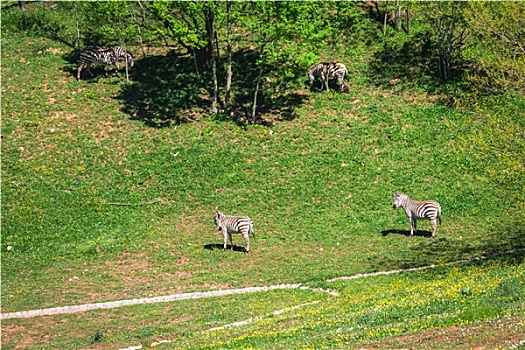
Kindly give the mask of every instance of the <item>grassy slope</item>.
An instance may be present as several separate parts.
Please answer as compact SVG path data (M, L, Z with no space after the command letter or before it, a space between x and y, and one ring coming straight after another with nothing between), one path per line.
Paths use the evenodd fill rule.
M521 98L507 99L473 111L445 108L426 96L398 93L354 82L348 94L312 94L298 110L296 119L276 123L271 129L260 126L241 128L231 123L204 118L192 123L166 128L151 128L121 112L131 102L119 98L123 83L117 78L77 83L64 57L70 54L68 47L41 39L14 40L4 35L2 39L2 135L2 312L188 291L295 282L318 283L332 277L451 261L523 246L523 197L518 194L524 188L519 166L498 156L501 137L491 137L490 131L506 128L510 142L502 142L509 154L523 154L521 138L523 119L516 116L525 104ZM409 225L403 213L391 210L391 192L402 189L417 198L435 198L443 207L444 223L433 241L422 235L411 239L403 235ZM213 208L217 204L226 212L252 216L257 234L250 256L217 250L221 239L212 224ZM249 313L220 318L219 324L248 317ZM139 331L156 318L155 312L135 326ZM6 325L16 325L34 321L5 321ZM372 290L383 284L380 278L372 282ZM499 172L508 169L509 183ZM337 313L327 312L325 317L338 319ZM58 338L57 343L71 344L71 340ZM480 313L479 320L495 315ZM321 336L320 344L332 344ZM262 341L273 345L273 338Z

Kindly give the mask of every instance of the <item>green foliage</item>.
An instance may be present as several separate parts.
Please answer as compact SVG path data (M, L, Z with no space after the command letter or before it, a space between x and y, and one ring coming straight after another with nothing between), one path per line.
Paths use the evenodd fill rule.
M74 23L71 18L64 16L64 12L71 11L71 6L67 3L62 3L63 8L59 11L51 9L47 9L41 4L34 4L34 6L28 7L27 11L21 11L18 9L2 9L2 35L14 35L23 32L28 35L45 37L72 45L74 41Z
M99 328L98 328L93 336L91 344L98 343L104 341L104 336L105 338L104 331Z
M525 51L522 38L525 34L525 4L521 2L504 2L500 4L488 2L469 2L464 12L475 40L469 52L472 58L476 63L469 76L470 81L474 84L474 91L487 92L499 92L511 90L523 91L525 84Z
M189 48L193 47L198 48L204 47L208 42L205 31L205 25L202 19L203 13L207 6L216 6L209 2L187 1L183 2L175 1L155 1L149 10L154 17L159 20L162 25L156 28L156 33L161 36L170 36L179 43Z
M140 33L139 26L143 25L141 18L140 9L136 2L118 1L82 1L75 4L81 20L79 29L82 36L85 40L82 46L102 46L112 44L122 45L124 43L130 43L138 40Z

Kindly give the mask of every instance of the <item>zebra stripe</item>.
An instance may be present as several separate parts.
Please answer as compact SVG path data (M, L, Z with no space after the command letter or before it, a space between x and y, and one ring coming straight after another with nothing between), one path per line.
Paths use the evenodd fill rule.
M429 219L433 229L432 237L435 237L437 229L437 225L436 220L438 219L441 225L441 208L438 202L433 200L419 201L412 200L409 196L403 193L393 193L394 201L393 209L396 209L400 207L404 208L407 217L410 223L410 235L412 236L414 232L417 232L417 220L425 219Z
M333 77L337 78L339 86L339 93L343 92L344 80L347 75L348 77L348 71L345 65L341 63L335 61L330 63L326 62L317 63L310 67L308 72L309 84L312 85L316 77L320 77L322 81L323 85L327 92L329 89L328 84L328 80Z
M227 238L229 237L231 248L233 251L232 233L241 233L246 243L245 253L249 253L249 233L253 233L252 234L255 239L255 234L253 230L253 224L250 218L246 216L232 216L226 215L217 208L214 210L216 211L214 219L216 225L218 230L222 231L223 237L223 251L226 250L227 244Z
M77 79L80 80L82 70L86 67L88 72L92 77L93 75L90 69L91 63L101 63L105 64L105 75L107 76L108 67L113 64L116 66L117 72L119 68L118 61L126 61L129 68L134 66L133 56L120 46L115 46L113 47L88 47L81 50L80 55L80 64L77 71Z

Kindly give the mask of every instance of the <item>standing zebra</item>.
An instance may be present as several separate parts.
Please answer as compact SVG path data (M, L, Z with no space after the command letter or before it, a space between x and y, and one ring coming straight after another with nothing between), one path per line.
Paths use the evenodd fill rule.
M419 201L412 200L408 195L401 193L393 193L394 201L393 207L395 211L399 206L404 208L407 217L410 223L410 235L412 236L414 232L417 232L417 225L416 220L429 219L433 229L432 238L436 235L437 226L436 219L439 219L439 223L441 224L441 208L438 202L433 200Z
M80 55L80 64L77 71L77 79L80 80L82 70L86 67L89 74L93 77L93 74L90 69L91 63L101 63L105 64L105 76L107 76L108 67L113 64L115 65L118 71L119 67L117 62L120 61L125 60L128 66L133 67L134 64L132 55L123 48L119 46L115 46L113 47L88 47L81 50Z
M232 233L241 233L246 243L245 253L249 253L249 233L253 233L252 234L255 239L255 234L253 230L253 224L250 218L246 216L232 216L226 215L222 212L218 210L218 206L214 209L216 211L214 219L216 225L219 231L222 231L224 244L223 251L225 251L227 246L227 237L229 237L231 248L233 251Z
M329 89L328 84L328 80L333 77L337 77L338 82L339 86L339 93L342 93L343 90L344 80L348 75L348 70L344 64L334 61L330 63L326 62L319 63L312 65L308 71L308 76L310 87L314 81L317 76L321 77L323 85L327 92Z

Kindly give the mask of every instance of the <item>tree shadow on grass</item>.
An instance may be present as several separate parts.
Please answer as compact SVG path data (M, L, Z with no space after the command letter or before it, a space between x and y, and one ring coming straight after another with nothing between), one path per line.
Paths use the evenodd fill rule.
M206 244L204 247L204 249L209 250L221 250L221 252L223 248L223 244ZM233 245L233 251L236 252L240 252L244 253L244 247L240 246ZM227 246L226 250L228 251L232 250L231 247L232 249L231 245L227 245Z
M279 69L280 65L264 66L262 76L260 89L258 93L256 109L257 118L256 123L263 124L272 124L276 121L289 121L295 119L295 110L304 103L308 96L297 92L297 87L300 86L299 79L302 79L286 77L274 68ZM256 51L248 49L242 49L232 53L232 67L233 73L232 82L233 96L231 109L234 115L243 122L251 120L255 88L260 71L260 69L257 63L260 54ZM292 76L297 77L302 77L305 73L301 67L292 65L288 67Z
M461 238L461 232L457 232L453 234L445 232L440 234L439 230L435 239L428 239L422 240L416 245L410 248L414 253L408 261L402 257L398 259L394 256L376 256L372 258L374 266L380 269L384 269L385 265L389 268L411 268L429 265L439 263L459 261L469 261L481 263L485 261L492 260L504 261L510 264L519 264L525 260L525 229L517 227L513 228L503 227L499 234L495 233L481 242ZM407 234L407 232L402 230L388 230L382 232L384 236L391 234Z
M200 115L208 113L211 107L212 86L213 78L209 72L197 73L194 59L188 55L178 55L172 51L165 56L148 56L135 61L135 66L130 71L130 78L133 83L125 85L116 98L124 103L123 112L129 114L131 119L143 121L147 125L153 127L166 127L174 123L178 124L195 120ZM216 121L231 121L244 125L251 121L253 97L259 70L256 64L257 54L251 51L238 51L233 56L232 102L227 111L219 105L220 113L210 117ZM258 95L256 123L265 124L271 124L275 121L286 120L293 120L296 107L301 105L307 96L281 89L273 84L267 83L265 78ZM224 89L223 72L219 68L219 97L225 97ZM270 120L261 118L261 115L270 116Z
M147 125L153 127L165 127L174 122L178 124L193 120L192 109L196 107L203 108L206 103L205 97L206 93L199 74L195 71L193 58L186 56L178 56L170 53L166 56L148 56L135 61L135 65L130 71L130 79L134 83L125 85L116 98L124 103L123 112L129 114L131 119L143 121Z
M427 92L437 94L444 94L448 93L448 89L447 85L457 83L463 79L465 66L460 65L452 66L446 82L439 77L439 62L434 45L430 38L430 34L426 32L422 32L417 34L400 46L396 43L392 44L387 44L380 50L375 53L369 65L368 74L373 83L380 86L393 87L400 90L412 90L416 87L420 88Z

